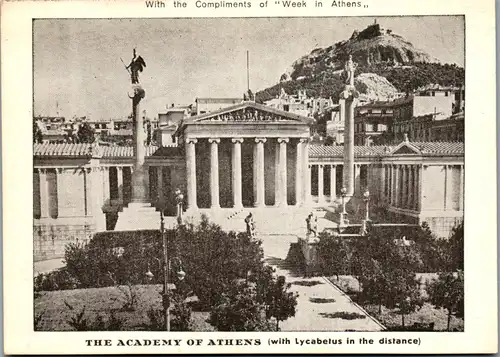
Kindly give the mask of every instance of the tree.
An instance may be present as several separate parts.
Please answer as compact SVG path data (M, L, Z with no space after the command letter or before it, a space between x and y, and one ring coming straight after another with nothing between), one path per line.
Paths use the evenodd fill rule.
M222 295L219 303L212 309L209 320L209 323L216 327L218 331L272 331L272 327L266 319L265 306L258 301L255 287L253 283L249 283L243 280L234 281Z
M419 309L423 304L423 300L420 295L419 282L416 278L415 273L404 269L395 269L387 273L387 284L390 288L387 292L386 306L389 308L396 308L401 316L402 318L402 327L405 327L405 316Z
M447 326L447 330L450 330L451 315L459 316L463 316L464 306L464 275L462 270L455 273L450 272L440 273L438 279L428 284L427 290L430 302L437 307L441 307L447 309L448 313Z
M87 123L85 122L80 125L77 132L77 137L79 142L82 143L93 143L95 139L95 135L94 137L95 132L93 128Z
M323 274L331 276L332 275L336 275L338 281L340 275L349 273L349 266L351 255L351 249L345 239L331 236L326 233L320 233L320 240L318 246L318 250L321 267Z
M450 266L449 269L452 271L460 270L464 270L464 225L462 221L454 227L451 234L449 241L449 251L448 249Z
M42 143L43 141L43 135L41 130L39 126L37 121L33 121L33 143Z
M379 305L379 315L382 311L382 305L386 304L387 297L387 293L390 289L390 286L388 285L387 272L384 271L380 263L376 260L372 258L368 266L365 275L361 279L363 287L363 290L360 296L364 303L373 303Z
M287 319L295 315L295 311L297 303L297 293L287 291L291 288L291 283L286 283L285 276L280 276L276 279L273 279L273 283L267 295L266 308L266 316L268 319L274 317L276 320L276 331L279 331L279 322Z

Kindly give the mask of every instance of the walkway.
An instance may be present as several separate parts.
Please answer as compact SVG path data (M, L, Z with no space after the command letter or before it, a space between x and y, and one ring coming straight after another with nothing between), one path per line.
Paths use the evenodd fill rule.
M383 330L382 325L372 318L361 308L350 300L345 294L323 277L316 277L306 278L285 261L291 243L297 242L297 237L290 235L261 235L266 262L275 267L277 275L284 275L292 285L292 290L299 293L298 303L295 316L280 323L280 330L285 331L378 331Z
M53 259L35 262L34 263L34 272L35 276L38 274L43 273L47 273L60 268L64 266L63 258L59 258L57 259Z

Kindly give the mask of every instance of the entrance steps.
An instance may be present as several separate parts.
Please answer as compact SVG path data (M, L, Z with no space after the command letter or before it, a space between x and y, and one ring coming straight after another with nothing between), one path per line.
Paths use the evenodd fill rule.
M247 207L240 209L235 209L227 208L214 210L206 209L201 209L193 214L186 214L186 220L197 223L203 214L207 216L210 221L220 225L223 230L241 232L246 231L245 217L251 212L253 216L257 235L286 235L303 236L307 233L306 218L312 210L318 219L318 231L320 232L325 229L332 229L337 227L337 223L332 220L334 216L330 211L320 207L302 207L288 206L286 207L267 207L257 208Z
M160 229L160 212L157 212L155 207L148 203L129 203L128 206L123 208L123 212L119 213L117 222L114 230L117 231L144 230L151 229ZM175 217L164 217L165 224L165 228L173 228L176 223Z

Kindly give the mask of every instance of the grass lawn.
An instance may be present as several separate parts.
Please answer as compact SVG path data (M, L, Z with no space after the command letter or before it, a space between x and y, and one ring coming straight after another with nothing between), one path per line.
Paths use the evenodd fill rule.
M124 323L121 330L128 331L145 330L144 326L151 323L146 313L152 308L157 310L161 309L161 300L162 285L138 285L132 287L137 296L137 302L133 311L124 311L123 307L127 300L124 294L116 287L82 289L42 292L41 296L35 299L34 306L35 317L43 314L35 330L42 331L69 331L74 330L67 322L85 307L84 318L94 321L100 314L105 322L110 316L111 311L115 312L115 316ZM191 324L192 331L214 331L215 329L206 321L209 316L209 312L192 312ZM72 311L65 302L73 307Z
M416 323L428 324L434 322L434 330L446 330L447 326L447 310L443 309L438 309L429 303L425 303L420 310L405 316L405 326L410 326ZM382 307L382 312L380 315L378 305L362 305L368 313L389 329L401 326L401 315L397 313L395 309L393 310ZM330 277L329 280L352 298L357 303L357 294L359 291L359 284L355 277L347 275L340 275L338 280L336 276ZM464 331L464 319L451 316L450 329L453 330ZM417 274L418 278L424 282L430 281L438 275L434 274ZM423 282L421 288L421 292L424 297L426 296L425 285Z

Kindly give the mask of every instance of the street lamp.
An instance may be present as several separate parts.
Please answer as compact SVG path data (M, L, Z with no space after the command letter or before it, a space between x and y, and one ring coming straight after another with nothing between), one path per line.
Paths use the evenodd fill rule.
M342 204L342 214L346 214L347 212L346 213L345 202L345 198L347 194L347 189L344 187L341 188Z
M178 187L175 191L175 195L177 210L177 219L178 225L182 225L183 223L183 206L184 196L180 189Z
M344 187L342 187L340 191L342 199L342 211L340 214L340 222L339 227L342 227L346 225L347 223L346 215L347 215L345 202L345 198L347 194L347 189Z
M369 205L370 193L368 189L367 188L363 194L363 198L365 202L365 220L367 221L371 220L369 218Z

